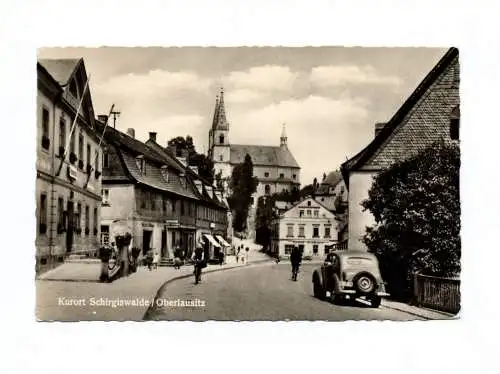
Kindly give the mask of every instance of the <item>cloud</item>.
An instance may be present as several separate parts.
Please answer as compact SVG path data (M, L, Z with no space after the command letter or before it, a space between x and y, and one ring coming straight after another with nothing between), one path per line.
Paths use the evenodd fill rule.
M261 66L253 67L245 71L234 71L230 73L222 79L223 83L231 89L239 90L238 89L252 90L260 92L277 92L288 91L292 89L295 82L298 77L298 73L292 72L289 67L273 65Z
M261 92L248 89L239 89L230 91L225 94L225 98L226 102L231 103L246 103L260 101L268 98L269 94L265 92Z
M352 84L359 85L387 85L398 86L404 84L401 78L394 76L381 75L376 69L371 66L343 65L331 66L320 66L312 68L310 75L310 80L313 85L322 86L344 86Z
M122 98L141 98L145 99L157 96L176 95L180 90L204 93L208 93L212 82L209 79L203 78L193 72L186 71L172 72L157 69L152 70L145 74L137 74L133 73L113 76L107 80L95 86L95 89L99 94Z
M278 145L283 123L286 123L286 130L288 138L288 145L302 169L301 174L301 180L303 184L311 183L314 177L338 168L347 155L352 155L354 149L357 152L366 139L362 139L360 144L352 144L351 141L369 121L368 102L346 96L336 99L313 95L302 99L289 99L263 108L253 109L239 113L233 113L231 121L232 125L229 137L230 142L237 144L257 144Z

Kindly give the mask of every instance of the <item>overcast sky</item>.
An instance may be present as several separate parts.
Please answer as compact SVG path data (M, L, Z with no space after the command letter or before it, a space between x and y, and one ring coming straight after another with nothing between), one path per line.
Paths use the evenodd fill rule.
M212 119L216 95L224 85L227 117L230 124L229 142L236 144L278 145L282 124L286 124L289 147L302 168L301 181L303 185L311 183L314 177L338 168L343 161L355 154L373 138L375 122L387 121L447 50L428 48L265 48L60 48L42 49L38 51L39 58L84 58L87 71L91 76L90 87L96 114L107 113L112 103L122 113L115 126L122 131L135 127L137 139L147 140L149 131L157 131L159 143L165 144L171 137L192 135L198 152L207 152L208 134Z

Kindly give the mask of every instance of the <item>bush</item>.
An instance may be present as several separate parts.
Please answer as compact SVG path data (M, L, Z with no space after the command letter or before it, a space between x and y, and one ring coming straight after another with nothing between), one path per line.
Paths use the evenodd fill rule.
M370 190L368 199L363 202L362 206L373 214L376 224L368 229L364 240L370 251L376 254L379 259L382 275L387 282L389 291L395 295L402 297L411 294L411 275L416 272L437 276L456 276L460 271L461 244L460 237L460 207L459 184L460 153L458 145L439 142L429 147L419 154L406 160L395 163L388 169L377 175Z

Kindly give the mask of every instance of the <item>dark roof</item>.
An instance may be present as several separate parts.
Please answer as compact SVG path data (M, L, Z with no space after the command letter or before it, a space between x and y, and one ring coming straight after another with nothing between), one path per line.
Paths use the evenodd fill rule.
M166 148L164 148L153 140L149 139L150 140L146 141L145 145L150 148L154 151L158 153L169 161L168 164L172 167L180 172L185 172L186 169L176 157Z
M451 47L436 65L427 75L375 138L361 151L346 162L342 164L341 169L343 177L347 181L349 172L360 168L365 165L396 132L400 125L404 124L404 120L419 101L426 94L430 88L454 62L458 58L459 50ZM411 154L413 149L418 150L428 145L439 138L441 133L436 131L436 124L444 121L441 110L438 114L429 107L425 109L428 117L424 120L420 118L415 122L415 127L419 127L415 131L414 139L402 139L399 143L394 146L393 154L384 161L380 163L379 168L381 169L400 157ZM451 104L443 100L443 92L439 92L435 96L431 98L431 105L438 107L449 104ZM450 82L446 88L449 91Z
M162 165L169 165L169 160L141 142L113 128L108 126L103 137L108 145L114 146L122 161L128 175L137 182L144 184L157 189L190 198L197 199L197 197L193 191L189 182L184 188L181 178L177 173L171 172L168 176L168 181L163 177L161 169ZM149 160L145 174L140 171L137 165L136 157L141 155L147 160ZM105 126L100 121L96 121L100 134Z
M328 194L331 187L336 187L338 183L342 182L342 176L339 170L333 171L328 174L325 179L319 186L315 192L317 195Z
M78 65L82 59L43 59L37 60L49 73L58 83L62 86L66 85Z
M245 145L230 145L230 164L239 164L243 162L246 154L250 155L252 159L253 165L260 166L275 166L299 168L300 167L292 154L287 147L273 146Z

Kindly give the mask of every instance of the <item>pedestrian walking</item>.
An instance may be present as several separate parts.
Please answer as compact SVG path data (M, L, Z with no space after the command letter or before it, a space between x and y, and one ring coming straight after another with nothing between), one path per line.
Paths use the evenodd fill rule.
M153 258L152 265L154 270L155 268L155 271L158 267L158 265L160 261L160 256L158 252L155 252Z

